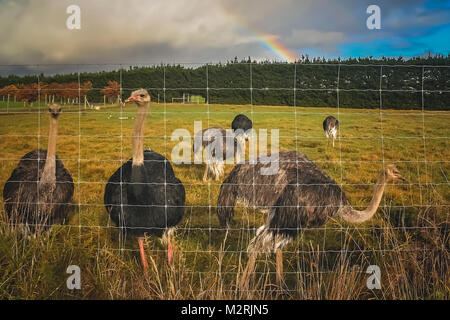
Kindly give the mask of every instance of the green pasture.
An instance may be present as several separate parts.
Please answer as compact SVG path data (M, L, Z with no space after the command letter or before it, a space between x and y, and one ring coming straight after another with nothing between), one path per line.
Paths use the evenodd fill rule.
M319 298L449 298L448 265L438 276L428 275L424 260L432 259L409 252L419 247L439 250L440 263L448 264L448 216L450 200L450 148L449 136L450 112L408 111L263 106L152 104L146 126L144 146L164 155L170 160L172 148L179 142L171 139L172 132L177 128L187 129L193 137L194 121L202 121L203 128L217 126L228 128L236 114L243 113L252 119L255 129L279 129L279 150L297 150L305 154L342 187L355 208L364 208L370 201L372 186L384 164L395 163L407 181L388 185L380 207L373 220L358 226L351 226L337 219L330 221L322 228L307 230L293 243L286 248L284 256L287 289L281 291L275 284L273 255L260 255L251 295L245 295L236 288L236 279L247 259L246 248L255 231L264 222L265 214L251 208L237 207L234 223L229 231L220 227L215 211L221 181L210 180L208 184L202 184L203 165L185 164L173 166L177 176L184 184L186 191L185 215L175 235L177 245L176 262L172 269L164 261L164 247L157 238L147 238L147 246L152 268L148 279L143 275L135 239L121 237L103 207L103 192L107 180L122 163L131 157L131 137L136 110L135 106L101 108L97 111L76 106L64 106L60 117L57 153L71 173L75 184L75 193L70 218L66 225L53 227L49 233L36 237L23 235L9 225L0 199L0 298L34 299L39 298L128 298L147 299L170 298ZM48 117L44 108L39 112L29 112L16 106L17 112L6 113L2 103L0 110L0 191L21 157L30 150L47 147ZM406 280L402 282L384 274L386 285L379 292L366 289L364 268L371 264L378 264L384 272L406 272ZM334 148L327 144L321 123L327 115L334 115L341 123L340 135ZM74 292L66 288L66 267L71 264L79 265L82 271L82 289ZM340 296L332 283L338 283L344 287ZM429 229L437 230L432 239L427 236ZM424 278L423 287L418 288L419 274ZM226 174L231 171L233 165L227 165Z

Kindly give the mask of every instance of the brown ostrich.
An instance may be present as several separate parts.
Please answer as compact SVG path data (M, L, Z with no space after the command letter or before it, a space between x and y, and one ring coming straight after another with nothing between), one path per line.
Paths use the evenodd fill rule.
M361 223L370 219L376 212L381 200L386 184L390 181L396 179L403 179L395 165L389 164L381 172L375 185L372 198L367 208L361 211L353 209L344 192L338 184L303 154L293 151L279 152L279 171L273 175L262 175L261 170L265 165L260 162L253 164L247 162L243 164L236 165L221 186L218 201L218 215L220 223L224 226L228 226L233 218L235 204L239 201L249 206L269 211L266 223L258 229L248 248L249 256L249 261L242 279L246 279L253 271L256 259L256 254L261 251L276 251L277 259L277 280L282 283L282 248L291 241L305 228L314 228L322 226L332 217L340 217L344 220L351 223Z
M194 146L193 147L194 154L197 154L203 150L205 150L204 154L205 168L203 176L203 182L207 182L209 171L215 178L215 180L219 180L224 173L224 164L227 159L234 158L238 164L240 161L241 147L237 138L232 133L230 129L227 135L227 130L219 127L213 127L202 130L196 133L194 140ZM195 141L202 141L201 145L196 143Z
M252 129L253 125L252 121L246 116L242 114L238 114L233 120L231 124L231 132L228 131L220 127L213 127L197 132L195 136L193 150L196 156L201 150L205 150L205 170L203 176L203 182L207 182L209 170L215 177L215 180L219 180L224 173L224 162L228 159L234 158L237 164L241 161L242 146L248 138L248 132ZM197 142L201 140L201 144Z

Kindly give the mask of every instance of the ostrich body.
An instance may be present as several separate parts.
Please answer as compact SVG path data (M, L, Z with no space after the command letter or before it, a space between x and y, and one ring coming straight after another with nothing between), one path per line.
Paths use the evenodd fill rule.
M203 181L206 182L208 178L208 172L215 176L216 181L224 174L224 166L225 160L234 157L238 163L240 160L241 147L236 137L230 136L224 128L217 127L213 127L202 130L196 133L195 141L202 141L201 147L194 143L193 150L195 155L202 150L205 150L205 170L203 176Z
M139 107L132 139L133 151L133 158L124 163L110 178L105 188L104 203L107 211L110 215L112 221L119 227L122 232L137 236L143 265L146 272L147 264L144 251L142 237L146 234L160 237L167 236L168 250L168 262L171 263L171 247L169 237L173 228L180 222L184 214L185 196L185 189L180 180L176 178L172 166L165 157L151 150L143 150L144 137L144 125L150 104L150 97L147 91L142 88L133 92L126 102L133 102Z
M248 138L247 134L248 130L252 129L252 122L247 116L240 114L233 119L231 126L232 130L232 135L228 134L224 128L218 127L213 127L197 132L195 136L193 150L195 155L202 150L206 150L205 161L206 164L203 176L203 182L207 182L209 170L217 181L224 173L224 164L225 160L232 158L236 159L236 163L240 162L242 150L242 145ZM195 141L202 141L202 144L196 144Z
M337 132L339 129L339 122L336 118L332 116L328 116L323 122L323 129L326 135L327 140L328 142L330 137L332 140L333 146L334 148L334 142L336 138Z
M49 118L50 116L48 150L37 149L27 153L21 159L18 165L14 170L4 186L3 195L5 205L5 209L10 220L14 224L21 225L25 231L36 232L48 230L52 224L60 224L64 223L67 217L74 190L73 180L70 174L56 154L56 148L58 117L61 111L60 106L54 104L49 107Z
M281 279L282 261L281 249L298 235L303 228L313 228L322 226L332 217L338 216L349 223L361 223L370 219L375 213L380 203L386 183L393 179L403 179L394 165L389 165L381 172L374 189L373 195L369 205L365 210L360 211L353 209L344 192L331 177L322 171L310 160L303 154L293 151L279 152L279 171L274 175L260 175L260 169L265 165L260 162L253 164L248 163L236 165L221 186L218 201L218 215L221 225L229 225L233 217L235 204L239 201L256 208L267 210L269 214L265 224L258 229L248 248L249 253L253 255L246 270L251 274L257 252L276 250L277 254L277 277Z
M231 125L233 132L237 138L242 140L239 142L243 143L245 141L242 141L243 140L247 140L248 138L248 133L247 135L248 130L252 129L253 125L252 121L246 116L242 114L238 114L233 120Z

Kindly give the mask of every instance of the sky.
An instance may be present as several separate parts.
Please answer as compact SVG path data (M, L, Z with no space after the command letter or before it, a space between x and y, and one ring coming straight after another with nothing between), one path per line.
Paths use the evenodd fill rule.
M45 73L73 69L74 64L83 64L85 69L94 68L86 65L107 64L199 63L225 61L231 60L236 56L240 59L250 57L256 60L292 61L304 54L327 57L372 56L413 57L429 51L446 55L450 53L450 1L432 0L385 1L345 0L333 1L311 0L97 0L0 0L0 74L11 73L25 73L30 70L42 69ZM371 15L366 12L367 7L374 4L380 6L381 28L372 30L367 29L366 20ZM80 30L67 29L66 22L70 15L66 11L67 7L74 4L80 7Z

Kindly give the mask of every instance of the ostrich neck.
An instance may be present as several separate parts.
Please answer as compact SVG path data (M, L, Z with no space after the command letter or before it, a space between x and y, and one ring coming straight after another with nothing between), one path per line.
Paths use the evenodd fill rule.
M144 134L145 122L149 107L149 103L147 103L143 106L138 108L138 112L135 124L132 140L133 151L133 155L132 166L139 166L143 164L144 154L143 143L144 145Z
M50 121L49 136L47 152L45 164L42 176L39 183L54 183L56 180L56 150L57 128L57 119L50 116Z
M351 223L361 223L366 221L372 218L372 217L376 212L378 208L381 201L382 196L384 192L386 181L384 172L380 174L380 175L375 185L372 198L368 206L365 210L361 211L356 210L349 206L344 207L341 215L344 220Z

